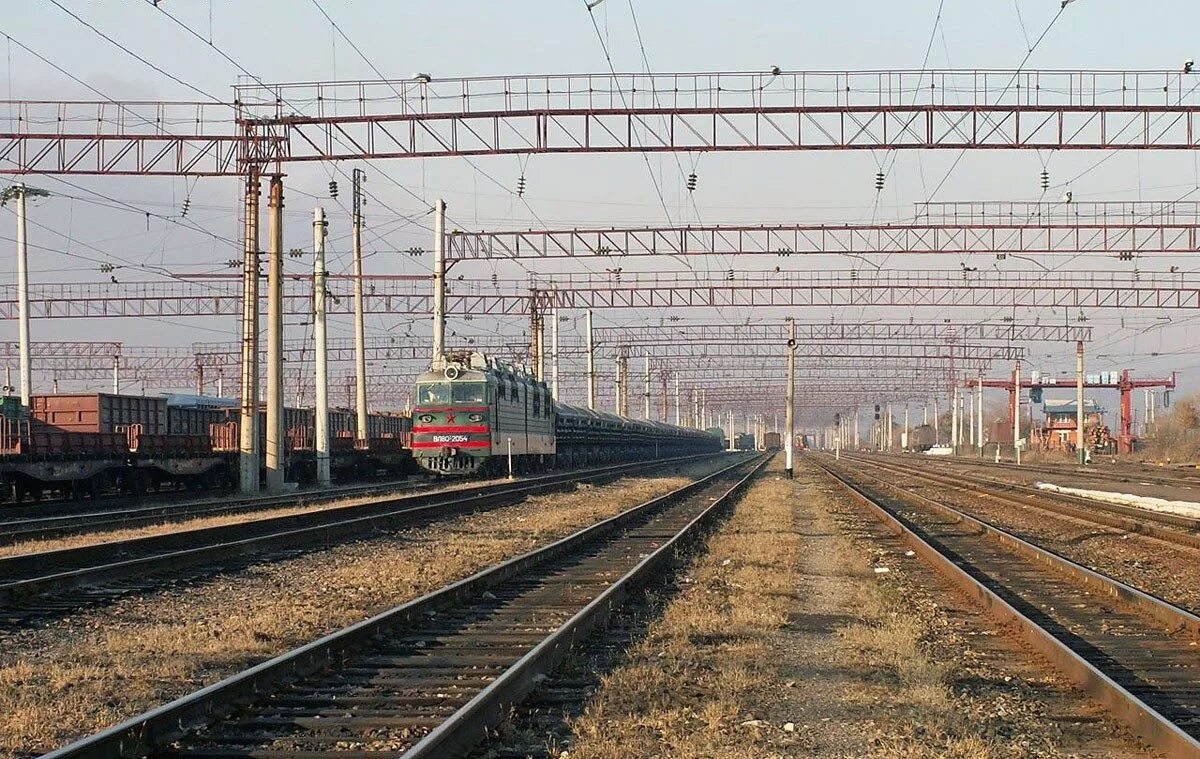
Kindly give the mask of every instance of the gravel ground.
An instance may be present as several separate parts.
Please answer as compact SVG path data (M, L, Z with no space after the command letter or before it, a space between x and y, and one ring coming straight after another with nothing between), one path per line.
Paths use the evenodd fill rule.
M1200 551L1151 537L1061 515L1031 505L1021 505L986 497L978 486L962 490L926 483L891 472L875 472L890 483L925 495L981 519L1090 568L1124 582L1194 612L1200 610L1200 563L1196 562Z
M676 487L725 463L717 461L680 467L666 475L628 480L598 488L583 484L573 492L541 496L515 506L462 517L254 567L238 573L126 599L112 605L55 621L41 628L0 635L0 757L32 756L206 685L250 665L561 536Z
M547 755L566 759L800 757L1147 757L1097 708L1052 674L1044 663L1015 647L989 617L983 616L846 497L802 458L794 483L779 479L779 461L747 494L728 523L709 540L705 552L686 569L661 614L627 648L577 715L570 711L562 730L542 738ZM517 745L532 745L519 723L502 730ZM557 678L576 679L570 665Z

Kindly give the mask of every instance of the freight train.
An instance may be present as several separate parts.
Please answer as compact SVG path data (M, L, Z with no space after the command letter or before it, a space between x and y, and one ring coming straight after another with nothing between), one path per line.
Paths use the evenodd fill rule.
M37 500L52 494L65 498L96 497L105 493L139 494L172 488L219 491L236 486L240 415L232 400L173 395L149 397L93 393L32 396L28 410L8 403L0 420L0 499ZM355 413L337 408L330 412L331 468L337 480L359 479L378 474L398 476L416 471L408 445L411 425L408 414L369 414L366 440L357 440ZM314 410L287 408L284 412L286 477L303 484L315 480ZM266 414L260 413L260 451Z
M411 445L415 461L424 470L442 475L467 475L479 472L529 471L624 460L648 459L717 451L722 448L721 438L702 431L569 406L555 401L546 385L523 370L478 353L460 353L448 355L440 367L419 376L416 382Z

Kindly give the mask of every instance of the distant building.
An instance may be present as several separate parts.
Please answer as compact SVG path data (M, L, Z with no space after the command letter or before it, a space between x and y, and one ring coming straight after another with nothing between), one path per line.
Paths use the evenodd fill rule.
M1079 443L1077 428L1077 411L1076 400L1046 400L1043 404L1044 423L1039 431L1040 447L1046 450L1075 450ZM1094 400L1084 399L1084 428L1085 439L1089 441L1089 447L1096 447L1107 435L1107 429L1103 423L1104 409Z

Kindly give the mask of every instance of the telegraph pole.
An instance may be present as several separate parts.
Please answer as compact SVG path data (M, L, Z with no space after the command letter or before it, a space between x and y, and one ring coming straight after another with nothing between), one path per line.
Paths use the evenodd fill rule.
M1077 457L1079 465L1086 464L1086 451L1084 421L1085 423L1084 404L1084 343L1079 339L1076 343L1076 373L1077 431Z
M327 223L323 208L317 206L314 210L313 228L314 250L313 305L314 309L313 332L315 344L315 429L316 476L318 486L327 487L331 484L331 474L328 395L328 366L326 326L326 307L327 303L325 245Z
M785 464L786 476L790 481L794 476L795 401L795 374L796 332L794 319L789 319L789 338L786 345L788 350L787 365L787 398L786 417L787 439L785 445Z
M361 239L363 219L362 209L363 205L362 184L365 180L365 172L355 167L352 172L353 195L352 204L352 235L354 286L354 317L355 355L356 369L355 373L356 387L356 438L360 441L367 440L367 404L366 381L365 332L365 310L363 286L363 257Z
M244 197L245 206L243 277L241 387L239 433L239 490L246 495L259 492L260 462L259 437L260 422L259 407L259 237L260 228L259 207L261 177L257 168L250 167Z
M586 381L587 385L587 405L590 410L595 410L596 404L595 346L593 328L593 311L589 308L586 313L587 355Z
M283 276L283 184L281 175L273 175L270 180L268 206L268 315L266 454L265 466L267 490L272 493L282 492L285 479L283 397L283 345L283 304L282 300Z
M435 204L434 236L433 309L433 324L432 369L437 370L444 368L445 362L445 280L446 274L445 251L445 221L446 205L443 199L438 199Z

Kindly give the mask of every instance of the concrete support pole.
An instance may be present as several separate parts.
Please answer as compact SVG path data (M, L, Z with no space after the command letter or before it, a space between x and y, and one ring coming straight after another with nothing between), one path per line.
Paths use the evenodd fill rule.
M675 375L674 380L675 419L674 421L676 426L681 426L681 406L680 385L678 375Z
M1020 378L1021 374L1020 369L1020 361L1017 360L1014 367L1014 376L1013 374L1014 388L1013 430L1014 444L1014 459L1017 464L1020 464L1020 447L1019 445L1021 428L1020 411L1020 395L1021 385Z
M445 368L445 291L446 273L445 250L445 223L446 203L441 198L435 202L434 235L433 307L432 368L437 371Z
M560 376L559 363L559 321L557 308L552 308L551 313L552 322L551 329L551 375L552 379L551 386L552 398L559 399L559 380Z
M1084 392L1084 342L1080 339L1076 344L1076 398L1077 412L1076 416L1077 422L1077 458L1079 464L1084 464L1086 459Z
M593 310L587 309L586 316L587 360L586 367L587 407L592 410L596 410L596 383L595 360L595 346L593 328Z
M951 443L952 453L957 455L960 443L959 412L959 387L956 379L952 379L951 406Z
M904 409L904 428L902 444L902 450L907 450L911 448L910 433L910 425L909 406L906 401Z
M857 406L854 410L853 425L853 446L856 451L860 449L860 433L859 422L860 410Z
M797 344L795 323L794 319L789 319L789 337L786 345L788 353L787 358L786 403L785 414L786 440L784 445L785 453L785 471L788 479L793 479L794 475L795 404L795 356Z
M260 175L256 169L251 169L245 189L244 204L244 240L241 354L241 388L239 430L239 490L245 494L258 493L260 484L259 344L259 231Z
M643 386L643 419L647 420L651 420L651 380L650 357L647 353L644 357Z
M691 427L694 429L699 427L699 396L698 391L694 388L690 389L692 401L692 414Z
M890 403L887 403L885 408L886 412L885 417L885 451L892 452L894 443L893 436L894 423L893 425L893 413Z
M365 309L363 279L363 256L361 238L363 219L362 208L363 204L362 185L366 173L356 167L352 172L353 189L352 208L352 239L353 273L356 406L356 439L361 442L367 440L367 413L365 334Z
M939 406L937 396L932 397L933 422L933 426L935 437L935 445L940 445L940 425Z
M26 190L24 185L19 185L15 196L16 210L18 317L19 366L19 389L22 407L29 407L32 390L30 322L28 268L27 210Z
M979 458L983 458L984 436L983 392L983 371L980 370L977 378L978 382L976 391L977 417L978 428L977 433L977 445Z
M614 413L618 415L623 415L622 406L623 395L622 390L622 384L623 380L622 371L622 356L618 355L615 360L614 402Z
M967 408L966 416L968 425L968 435L970 447L975 448L976 441L975 405L964 376L963 389L963 395L965 404Z
M272 493L283 492L285 476L283 397L283 184L281 176L275 175L270 178L268 205L268 265L267 394L265 471L267 490Z
M112 393L115 395L120 393L120 378L119 374L120 362L120 357L116 355L113 356L112 375Z
M331 467L329 421L327 336L326 329L327 288L326 283L326 257L325 244L327 224L323 208L317 206L314 210L313 227L314 248L313 305L313 332L315 347L315 397L314 448L316 456L316 479L319 487L328 487L331 483Z

